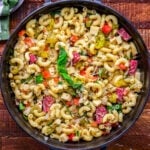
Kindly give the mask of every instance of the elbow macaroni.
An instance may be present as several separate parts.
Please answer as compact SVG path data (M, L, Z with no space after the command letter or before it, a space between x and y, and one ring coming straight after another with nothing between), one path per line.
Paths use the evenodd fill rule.
M18 37L17 43L14 47L14 53L10 59L10 70L8 74L10 81L10 85L15 95L17 106L21 104L25 107L23 114L27 117L29 124L33 127L38 129L43 134L51 138L55 138L61 142L66 142L70 140L76 142L81 140L90 141L96 138L104 135L110 133L114 125L123 124L125 116L133 110L138 100L138 94L141 90L143 86L141 79L142 78L140 70L141 69L135 70L135 74L129 74L135 66L131 66L131 60L135 57L138 52L135 44L132 40L128 41L124 41L117 31L121 26L116 16L109 14L103 14L99 13L94 10L90 10L85 7L82 9L71 7L66 7L59 10L45 14L40 14L39 18L33 18L25 25L25 34ZM110 34L109 32L106 36L103 28L106 23L111 29ZM63 47L67 56L60 56L60 47ZM59 67L58 60L60 58L66 62ZM78 83L82 84L80 88L74 88ZM103 33L103 40L98 38ZM62 66L65 65L64 69Z

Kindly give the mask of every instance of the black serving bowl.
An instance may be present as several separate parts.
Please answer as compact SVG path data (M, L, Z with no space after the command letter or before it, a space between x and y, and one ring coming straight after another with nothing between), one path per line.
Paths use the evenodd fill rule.
M117 139L125 133L135 122L139 117L143 110L146 103L148 99L150 88L150 61L148 51L140 35L132 24L123 16L118 12L97 0L94 1L90 0L62 0L57 2L52 3L52 2L47 3L27 16L17 27L10 37L3 52L1 63L1 71L0 78L2 95L6 106L8 110L12 117L23 130L35 139L40 142L52 148L59 150L67 150L65 149L72 150L89 150L105 146L111 142ZM17 41L17 36L19 31L24 28L26 23L33 18L37 18L41 14L56 10L56 9L60 9L67 6L68 7L78 7L80 8L85 6L90 9L93 9L100 13L109 14L115 15L118 19L121 26L126 29L127 32L130 33L137 48L139 56L139 67L142 75L141 78L143 85L143 89L141 93L138 97L137 103L133 110L129 113L131 114L125 116L124 121L120 127L114 130L108 135L102 137L96 138L89 142L82 141L75 143L61 143L57 140L49 138L47 141L44 139L44 135L42 135L39 131L32 127L23 119L22 114L18 110L15 104L15 97L10 86L9 81L8 75L9 71L9 59L13 52L12 50L14 46Z

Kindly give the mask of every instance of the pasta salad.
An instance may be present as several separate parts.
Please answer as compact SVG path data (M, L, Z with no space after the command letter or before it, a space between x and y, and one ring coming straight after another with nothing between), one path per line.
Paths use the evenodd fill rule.
M136 58L138 53L135 45L131 37L124 28L119 25L117 17L111 14L101 14L93 10L88 9L85 7L81 9L73 7L67 7L45 14L41 14L39 18L34 18L29 21L24 28L18 34L18 38L13 50L13 54L10 59L10 70L9 74L10 84L14 93L16 105L23 116L32 127L36 128L47 137L53 138L63 142L74 141L74 142L82 140L86 141L90 141L94 138L109 134L112 130L120 125L124 120L124 116L132 110L136 104L137 98L142 88L142 84L140 80L140 72Z

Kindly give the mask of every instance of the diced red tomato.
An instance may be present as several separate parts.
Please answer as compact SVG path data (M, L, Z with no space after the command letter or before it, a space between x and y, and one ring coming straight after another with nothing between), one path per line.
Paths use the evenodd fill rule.
M117 88L116 91L117 97L118 95L118 100L121 101L122 101L124 94L125 89L123 88Z
M28 37L27 36L24 40L25 44L29 46L30 47L34 45L35 44L32 38Z
M130 75L134 75L137 69L138 63L138 61L136 60L131 60L130 62L129 69L129 73Z
M44 70L42 73L42 74L45 79L49 79L50 77L51 76L49 71L48 70Z
M29 54L30 60L29 59L30 63L31 64L32 64L36 62L37 61L37 57L33 54Z
M25 30L21 30L18 34L19 37L24 36L26 32Z
M79 105L79 98L73 98L73 104L77 106Z
M124 71L125 70L127 70L127 68L124 63L120 63L119 66L120 69Z
M76 135L73 133L72 133L68 135L69 141L72 141L74 136Z
M112 31L112 27L107 24L104 24L103 28L102 26L102 31L104 34L108 34Z
M74 43L78 40L79 40L79 37L75 35L73 35L70 37L70 41Z
M102 120L105 115L106 113L107 115L107 110L104 106L100 106L96 108L96 115L95 113L96 117L96 121L98 124L102 123Z
M80 58L80 54L76 52L73 52L73 58L72 61L74 65L76 63L79 62Z
M54 102L54 99L50 96L45 96L42 101L42 105L43 109L44 112L48 112L51 106Z

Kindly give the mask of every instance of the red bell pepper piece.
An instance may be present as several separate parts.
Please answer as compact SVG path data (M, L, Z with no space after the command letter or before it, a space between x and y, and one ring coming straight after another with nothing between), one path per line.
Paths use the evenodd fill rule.
M27 36L24 40L25 44L29 46L30 47L34 45L35 44L32 38L28 37Z
M102 26L102 31L104 34L108 34L112 31L112 27L107 24L104 24L103 28Z
M42 73L42 74L45 79L49 79L50 77L51 76L49 71L48 70L44 70Z
M76 135L73 133L72 133L68 135L69 141L72 141L74 136Z
M74 43L79 39L79 37L75 35L73 35L70 37L70 41Z
M124 70L123 71L127 69L127 68L124 63L120 63L119 66L120 70Z
M79 98L73 98L73 104L76 106L80 105L79 104Z
M80 69L80 75L85 76L86 74L86 69L82 69L81 71Z

